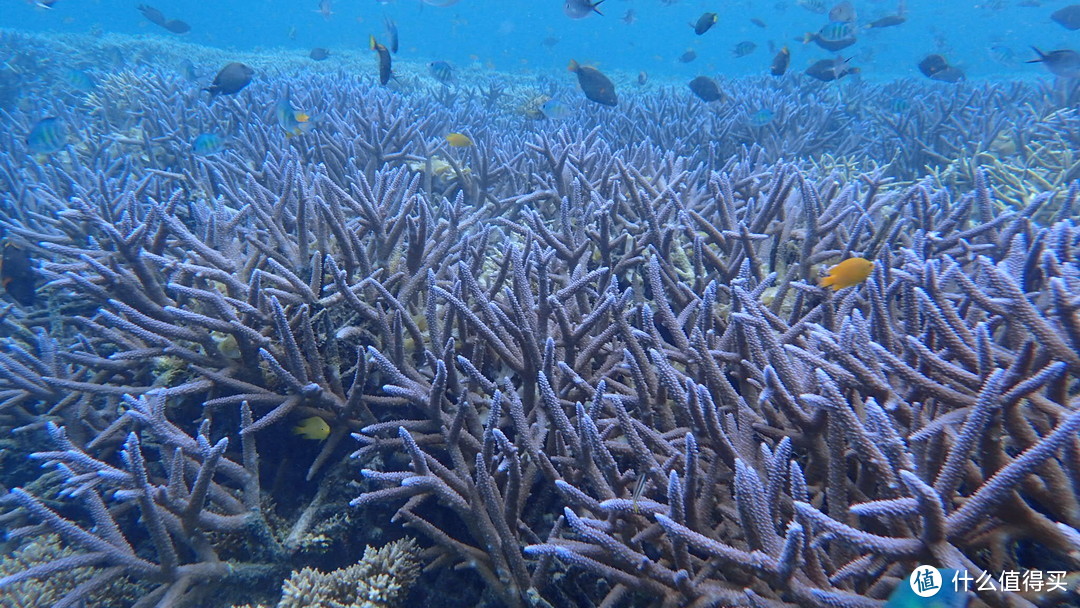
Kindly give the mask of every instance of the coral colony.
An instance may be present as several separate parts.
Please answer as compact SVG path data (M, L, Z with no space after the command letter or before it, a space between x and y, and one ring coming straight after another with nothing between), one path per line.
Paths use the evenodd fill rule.
M1075 157L1080 141L1077 91L1043 84L821 83L799 76L719 81L725 99L707 105L680 83L632 89L632 75L612 75L621 95L615 109L584 100L571 75L535 81L490 80L461 69L451 91L419 67L398 66L398 82L379 86L372 52L342 53L302 69L171 43L103 38L78 47L101 65L93 89L73 101L49 79L33 80L34 111L7 107L0 147L0 210L5 242L32 267L30 302L5 295L0 324L0 409L5 557L0 566L2 606L393 606L704 606L878 608L919 563L995 576L1004 571L1080 569L1080 235ZM233 96L210 96L176 70L183 56L209 76L234 59L254 69L252 84ZM1063 606L1064 595L998 589L973 593L972 607ZM45 115L61 120L72 136L39 163L24 136ZM14 67L29 65L50 41L6 32L0 40ZM311 116L314 129L289 138L272 117L282 98ZM539 97L557 98L574 111L563 120L534 120ZM866 273L822 287L819 279L851 257ZM755 126L747 117L767 103L774 119ZM46 49L52 58L77 53L71 41ZM191 143L206 132L218 136L202 154ZM466 134L472 146L447 146L448 133Z

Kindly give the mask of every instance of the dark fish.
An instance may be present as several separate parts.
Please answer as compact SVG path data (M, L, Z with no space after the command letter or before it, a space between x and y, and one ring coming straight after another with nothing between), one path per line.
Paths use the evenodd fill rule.
M697 58L697 53L693 49L689 49L681 55L678 59L679 62L684 63L689 63L693 61Z
M557 44L560 40L559 38L551 36L544 38L541 42L542 45L548 48L551 48Z
M770 73L774 76L781 76L785 74L790 64L790 50L785 46L776 54L771 64Z
M826 82L837 80L849 74L855 74L859 72L859 68L846 65L849 60L837 57L833 59L826 59L813 63L805 72L807 75L819 80Z
M52 9L58 0L37 0L34 5L39 8L48 10Z
M897 13L896 15L889 15L871 22L866 26L868 29L875 28L880 28L896 26L906 22L906 17Z
M165 22L162 26L166 29L174 33L181 34L187 33L191 30L191 26L187 23L181 20L173 19Z
M711 102L721 100L723 96L716 82L709 78L704 76L699 76L690 81L688 85L690 89L697 97L706 102Z
M628 9L622 18L623 22L628 25L633 25L637 20L636 11L633 9Z
M428 64L430 72L435 79L443 83L451 83L454 79L454 69L452 65L445 61L433 61Z
M579 65L575 60L570 60L568 67L569 71L576 73L579 85L588 99L600 104L615 107L618 103L613 83L597 69L591 67Z
M1030 47L1037 53L1039 58L1025 63L1043 63L1046 68L1054 75L1065 78L1080 78L1080 54L1075 51L1066 49L1052 51L1048 53L1044 53L1035 47Z
M163 13L154 7L140 3L137 8L143 15L150 22L160 26L164 26L166 19Z
M1050 19L1069 30L1075 30L1080 29L1080 5L1070 5L1057 10L1050 15Z
M642 86L646 84L648 80L648 74L644 71L640 71L637 77L637 85Z
M25 250L9 242L4 245L2 257L0 264L0 282L11 297L22 306L32 306L35 300L35 276L31 258Z
M388 47L391 53L397 54L399 47L399 40L397 27L395 22L391 18L387 17L385 20L385 25L387 33Z
M714 12L706 12L701 15L694 25L692 24L695 34L701 35L707 32L718 20L718 14Z
M211 85L204 90L208 91L214 96L223 94L228 95L236 94L250 83L255 70L250 67L238 62L231 62L221 69L214 79Z
M321 47L316 47L311 50L309 54L310 58L316 61L322 61L326 59L330 56L330 52L326 49Z
M927 77L935 80L953 83L966 79L963 71L958 68L951 66L943 56L936 54L930 54L918 63L918 69Z
M763 29L767 27L766 23L760 19L756 18L750 18L749 21L756 26Z
M740 58L749 55L755 50L757 45L751 41L741 41L733 49L733 54L736 58Z
M369 38L369 45L371 49L377 52L379 64L379 80L381 85L386 85L392 76L391 57L389 50L384 46L376 41L375 37L372 34Z

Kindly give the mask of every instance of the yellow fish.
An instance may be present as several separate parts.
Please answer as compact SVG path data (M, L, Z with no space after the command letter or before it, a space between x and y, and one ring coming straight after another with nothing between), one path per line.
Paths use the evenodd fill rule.
M296 426L292 428L293 433L301 436L306 439L320 441L326 439L330 433L330 427L324 419L318 416L311 416L303 420Z
M460 133L451 133L446 136L446 141L453 147L468 147L473 145L472 139Z
M861 283L867 279L874 269L874 262L863 258L857 257L847 259L829 269L829 275L819 279L819 286L823 287L830 286L834 291Z

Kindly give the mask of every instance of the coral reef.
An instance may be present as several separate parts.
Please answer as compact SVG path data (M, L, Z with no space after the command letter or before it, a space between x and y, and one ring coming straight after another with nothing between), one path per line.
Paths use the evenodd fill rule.
M301 603L365 605L416 576L411 542L383 554L369 549L408 530L424 547L427 572L450 572L488 606L880 606L898 581L920 562L992 575L1025 568L1080 572L1080 227L1076 225L1078 184L1008 202L997 199L992 171L976 168L969 183L942 184L927 173L988 149L1032 120L1023 105L1050 116L1058 99L1037 85L899 83L839 89L792 78L723 82L733 99L707 107L684 92L654 86L609 110L570 103L575 116L559 122L522 117L517 86L571 99L567 86L478 82L437 100L419 80L395 90L378 87L372 77L268 69L234 99L212 101L166 67L125 65L110 86L136 82L145 107L138 113L78 110L44 93L56 83L21 82L37 94L35 111L12 114L13 130L0 134L0 226L34 261L38 303L0 309L0 423L43 471L2 470L4 525L15 537L51 531L66 551L0 579L0 590L78 565L95 571L53 604L67 608L121 577L147 585L135 608L216 605L228 589L277 589ZM59 115L85 136L39 165L18 134L42 115ZM313 132L292 139L266 117L288 84L293 102L319 118ZM852 256L875 261L867 281L835 292L816 285L823 269ZM995 607L1031 607L1045 601L998 589L978 592L978 602ZM209 157L194 153L192 139L234 124L226 150ZM322 442L293 435L290 427L315 415L331 428ZM746 124L747 109L769 102L779 119L761 128ZM901 114L891 108L899 89L935 92ZM476 145L449 149L443 136L466 132ZM47 495L30 482L47 472L59 490ZM403 568L361 575L364 559Z
M368 546L360 562L351 566L325 573L309 568L293 572L283 585L278 608L392 608L401 605L419 574L421 565L418 558L419 546L413 539L400 539L377 549Z

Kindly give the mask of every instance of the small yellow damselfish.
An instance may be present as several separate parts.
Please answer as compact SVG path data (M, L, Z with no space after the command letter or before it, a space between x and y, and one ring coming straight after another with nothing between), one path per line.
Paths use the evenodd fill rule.
M872 272L875 263L864 258L857 257L847 259L829 269L829 275L819 279L819 287L830 287L835 291L847 287L856 285L866 280Z
M324 419L318 416L311 416L301 421L297 426L293 427L292 432L306 439L321 441L326 439L330 433L330 427Z
M474 145L471 139L465 135L460 133L451 133L446 136L446 140L451 147L468 147Z

